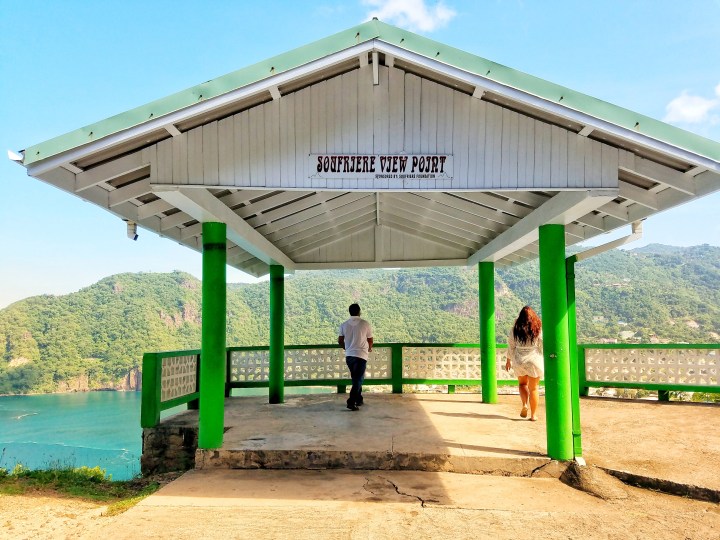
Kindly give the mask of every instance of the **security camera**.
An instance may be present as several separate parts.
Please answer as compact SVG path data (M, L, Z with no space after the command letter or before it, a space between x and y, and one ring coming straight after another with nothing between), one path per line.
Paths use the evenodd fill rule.
M135 222L131 221L127 221L127 237L132 240L135 241L137 240L139 235L137 233L137 225Z

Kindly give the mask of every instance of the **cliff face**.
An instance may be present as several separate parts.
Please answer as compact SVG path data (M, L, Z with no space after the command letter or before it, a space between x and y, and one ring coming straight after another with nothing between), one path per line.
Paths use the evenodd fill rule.
M138 391L141 389L142 375L139 368L133 368L123 377L107 384L91 381L87 374L83 374L63 380L58 381L52 393L62 393L85 392L99 390L126 391Z

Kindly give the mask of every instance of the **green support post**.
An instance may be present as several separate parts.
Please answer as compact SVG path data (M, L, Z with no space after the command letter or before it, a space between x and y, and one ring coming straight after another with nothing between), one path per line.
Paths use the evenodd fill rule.
M198 446L203 449L213 449L222 447L224 428L224 400L226 361L226 236L226 223L207 222L202 224L203 257L202 278L202 340L200 362L200 400Z
M665 402L669 402L670 400L670 391L668 390L658 390L658 401Z
M162 359L155 353L145 353L143 356L142 369L143 378L141 392L141 428L147 428L154 427L160 422L161 386L161 373Z
M276 404L284 402L284 268L280 265L270 265L270 339L269 362L269 403Z
M577 346L576 350L577 352L578 365L579 385L579 395L585 397L589 396L589 387L586 385L587 383L585 376L586 371L585 354L585 348L583 347Z
M566 259L567 287L568 325L569 354L570 364L571 397L572 419L573 453L575 457L582 456L582 448L580 414L580 403L578 358L577 335L577 321L575 291L575 264L578 258L574 255Z
M403 374L402 355L402 345L398 344L391 345L391 359L392 381L392 393L397 394L403 394L402 376Z
M540 226L539 233L541 300L543 327L543 339L545 371L547 444L549 457L555 460L571 460L573 455L571 391L568 326L567 290L565 258L565 225L549 224Z
M481 377L482 399L483 403L497 403L496 342L495 313L494 262L480 262L478 265L479 287L480 348L481 360Z
M456 392L456 385L448 385L448 394L455 394Z

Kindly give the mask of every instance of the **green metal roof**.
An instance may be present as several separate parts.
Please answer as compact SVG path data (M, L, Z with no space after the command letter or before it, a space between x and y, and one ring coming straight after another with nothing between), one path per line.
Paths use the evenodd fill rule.
M361 43L376 39L412 52L533 95L665 143L720 162L720 143L662 122L555 84L376 20L372 20L323 39L150 103L30 147L26 149L24 162L26 166L169 114L336 53Z

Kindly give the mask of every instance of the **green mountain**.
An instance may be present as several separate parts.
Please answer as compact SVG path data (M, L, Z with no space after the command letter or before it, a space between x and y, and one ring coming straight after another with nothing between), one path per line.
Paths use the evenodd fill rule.
M113 275L77 292L63 296L39 296L20 301L0 311L0 393L44 392L109 388L137 389L142 352L198 348L200 343L201 284L195 277L179 272L167 274L142 273ZM660 341L703 343L720 341L720 248L706 245L687 248L653 245L630 251L611 251L576 265L579 341L592 342L603 340ZM363 308L363 314L372 321L377 342L478 342L477 270L464 268L433 268L429 269L301 272L286 279L286 344L335 343L338 325L347 317L347 306L356 300ZM267 345L269 298L267 282L251 285L228 285L228 345ZM540 309L539 267L536 262L498 270L496 278L497 339L503 343L519 309L526 303Z

